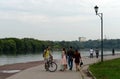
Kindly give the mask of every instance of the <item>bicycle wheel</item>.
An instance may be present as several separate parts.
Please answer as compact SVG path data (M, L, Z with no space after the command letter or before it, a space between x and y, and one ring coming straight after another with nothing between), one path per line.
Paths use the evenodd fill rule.
M48 70L51 72L55 72L57 69L57 64L55 62L51 62L50 61Z

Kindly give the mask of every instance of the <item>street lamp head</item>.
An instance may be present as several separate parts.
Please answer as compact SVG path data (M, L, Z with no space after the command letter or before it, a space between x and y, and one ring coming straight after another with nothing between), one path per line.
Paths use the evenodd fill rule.
M94 8L97 16L98 13L98 8L100 8L96 5Z

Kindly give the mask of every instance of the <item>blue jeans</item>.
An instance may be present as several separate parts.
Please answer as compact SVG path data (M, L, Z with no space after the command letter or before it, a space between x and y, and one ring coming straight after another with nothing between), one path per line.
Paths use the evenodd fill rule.
M68 58L68 62L69 68L71 71L73 67L73 58L72 60L69 56Z

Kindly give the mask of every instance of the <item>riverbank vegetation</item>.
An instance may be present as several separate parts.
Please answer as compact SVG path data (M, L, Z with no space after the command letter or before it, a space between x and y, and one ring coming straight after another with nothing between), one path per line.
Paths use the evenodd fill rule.
M116 59L102 62L101 64L101 62L91 65L90 64L90 68L89 66L90 70L96 78L97 79L120 79L120 58L118 59Z
M59 50L64 47L67 48L69 48L71 46L75 49L85 49L96 48L96 47L100 48L100 40L89 40L84 42L74 41L47 41L39 40L31 38L21 38L23 39L15 38L3 38L1 39L0 40L0 54L22 54L20 53L24 54L28 54L26 53L31 52L33 53L37 51L42 51L48 46L50 46L52 50ZM104 49L109 49L111 50L112 48L116 49L120 49L120 39L111 39L109 40L104 40ZM25 53L22 53L23 52Z

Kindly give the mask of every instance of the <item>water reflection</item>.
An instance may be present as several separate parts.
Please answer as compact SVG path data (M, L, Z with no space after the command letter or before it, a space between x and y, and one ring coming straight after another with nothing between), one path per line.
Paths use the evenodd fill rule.
M42 54L28 54L24 55L15 55L13 56L9 55L5 56L7 55L1 55L0 58L0 65L10 64L17 63L21 63L34 61L38 61L43 60ZM60 52L53 52L54 59L60 59Z
M11 56L6 56L4 55L0 56L0 65L10 64L17 63L21 63L33 61L38 61L43 60L42 54L29 54L25 55L21 55ZM60 59L61 57L61 51L56 51L52 52L54 59ZM82 57L85 56L89 56L89 51L81 51L81 55ZM112 52L110 51L104 51L104 54L112 54ZM120 53L120 51L116 51L115 53ZM95 55L95 54L94 53L94 55Z

